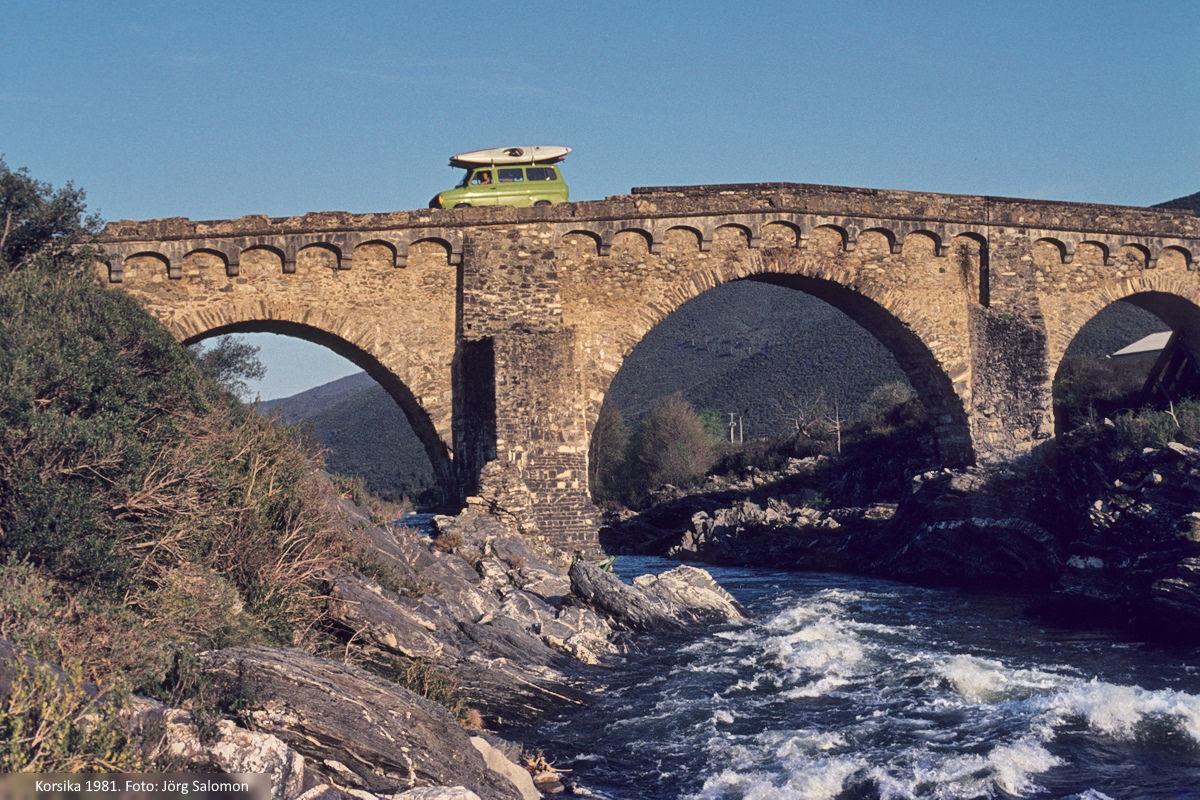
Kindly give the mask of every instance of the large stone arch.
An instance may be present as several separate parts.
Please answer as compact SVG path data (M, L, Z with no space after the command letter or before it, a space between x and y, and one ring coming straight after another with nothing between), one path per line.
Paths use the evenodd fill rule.
M1068 346L1078 335L1085 325L1102 312L1119 302L1128 303L1152 314L1184 340L1195 353L1200 347L1200 307L1195 300L1176 294L1151 289L1135 291L1119 296L1107 303L1095 298L1081 304L1080 315L1088 315L1074 331ZM1066 415L1057 395L1054 407L1054 429L1057 436L1074 425L1073 421ZM1054 355L1050 372L1055 387L1064 370L1066 346ZM1138 374L1138 382L1144 381L1144 375Z
M1127 301L1154 314L1179 333L1195 348L1200 348L1200 294L1189 274L1146 270L1142 274L1119 281L1109 281L1091 291L1059 294L1042 298L1041 304L1047 319L1047 375L1056 375L1068 347L1086 323L1108 306L1117 301Z
M370 353L342 336L332 333L328 329L311 324L270 318L250 319L210 325L195 317L178 321L176 334L186 346L217 336L241 333L270 333L290 336L326 347L355 364L369 374L395 401L405 415L429 457L434 473L445 499L451 498L455 492L454 474L449 447L440 435L430 414L397 371L387 366Z
M744 247L713 258L692 260L691 254L668 254L669 269L665 280L643 283L639 292L636 280L610 289L621 297L622 325L614 326L610 316L601 326L584 319L577 319L582 362L593 366L587 383L587 429L592 431L612 381L634 346L655 326L689 300L717 286L737 280L756 280L805 292L833 305L866 329L894 355L930 414L942 460L949 464L969 464L975 461L970 424L965 408L970 392L968 359L966 294L960 287L961 305L951 322L940 309L931 309L923 292L905 293L863 277L863 256L850 256L840 247L835 251L814 253L791 247L759 249ZM959 276L946 277L945 267L931 272L953 287Z

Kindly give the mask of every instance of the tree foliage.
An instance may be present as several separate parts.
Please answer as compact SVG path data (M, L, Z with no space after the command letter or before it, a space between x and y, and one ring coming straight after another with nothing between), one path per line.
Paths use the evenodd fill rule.
M664 484L687 487L702 479L717 458L717 444L702 418L678 392L662 399L643 419L630 443L628 461L628 473L640 484L630 491L631 499Z
M70 183L56 190L49 184L32 178L27 168L11 170L0 156L0 270L9 271L27 268L39 254L58 253L78 241L81 236L98 231L101 222L97 215L87 215L83 190L77 189ZM68 259L57 266L74 266L78 263Z
M235 396L244 400L249 389L246 381L262 379L266 374L266 368L258 357L260 348L232 336L220 336L212 346L205 348L195 345L191 348L200 371Z

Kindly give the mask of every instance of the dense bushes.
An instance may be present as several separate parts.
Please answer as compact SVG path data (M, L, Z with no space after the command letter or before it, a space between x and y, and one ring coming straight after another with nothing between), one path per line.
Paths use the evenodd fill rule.
M318 584L328 566L352 556L352 546L326 517L319 487L310 479L315 465L287 430L246 409L202 370L193 357L127 295L96 286L64 256L55 261L65 269L29 268L0 275L0 600L0 634L52 661L80 660L89 679L105 679L121 673L135 686L152 693L170 658L170 640L206 647L248 641L292 644L306 640L319 613ZM22 614L18 596L42 613Z
M1165 410L1146 408L1114 415L1111 419L1101 421L1093 419L1089 424L1081 426L1059 440L1059 445L1069 457L1085 457L1114 464L1118 464L1148 448L1161 449L1173 441L1192 447L1200 446L1200 399L1188 398Z
M664 484L686 487L693 485L704 477L719 455L721 442L711 423L693 409L679 392L662 399L642 420L635 432L631 435L613 406L603 408L593 436L591 485L594 499L600 503L617 501L636 506L642 503L650 492Z

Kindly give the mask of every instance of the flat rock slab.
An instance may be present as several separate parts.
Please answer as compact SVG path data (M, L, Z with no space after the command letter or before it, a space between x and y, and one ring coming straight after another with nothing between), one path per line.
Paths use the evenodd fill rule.
M343 779L358 778L361 788L377 794L394 794L425 786L462 786L488 799L520 800L521 794L509 780L489 769L467 733L446 709L399 686L358 668L290 649L240 647L206 653L202 657L202 669L221 686L243 698L258 729L274 735L305 756L330 767L335 762Z
M330 617L366 641L411 659L420 659L431 662L453 662L461 656L456 645L446 636L439 636L436 631L436 622L423 615L419 601L401 596L359 576L346 575L333 580L328 588Z

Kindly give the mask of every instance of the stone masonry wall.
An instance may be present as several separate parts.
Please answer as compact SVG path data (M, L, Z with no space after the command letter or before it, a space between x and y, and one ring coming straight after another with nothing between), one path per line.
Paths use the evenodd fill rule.
M594 547L594 509L586 496L588 436L610 382L631 348L659 321L695 295L729 280L758 279L812 293L845 311L892 350L935 419L942 456L949 462L1010 459L1024 453L1052 432L1050 385L1065 348L1085 322L1108 303L1129 298L1200 342L1200 220L1191 212L796 184L639 188L628 195L546 208L477 208L357 215L329 212L279 219L256 216L210 223L176 219L113 223L99 239L111 257L100 273L133 293L185 342L228 330L276 330L326 343L369 369L405 408L444 477L458 493L509 509L526 530L574 550Z

